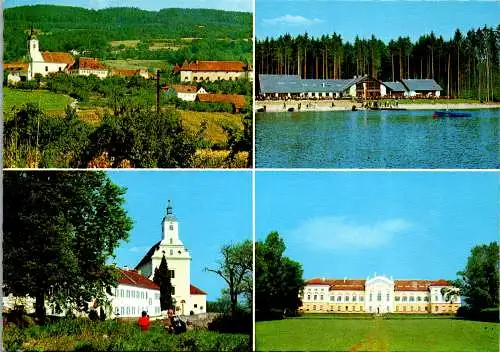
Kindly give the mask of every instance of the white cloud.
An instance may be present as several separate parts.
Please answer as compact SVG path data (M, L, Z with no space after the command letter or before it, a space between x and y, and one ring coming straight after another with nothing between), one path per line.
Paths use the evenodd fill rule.
M305 26L317 24L324 22L324 21L317 18L311 19L298 15L299 16L295 16L287 14L287 15L282 16L270 19L264 19L261 21L265 24L274 25L290 25Z
M390 219L369 224L362 224L351 221L345 217L326 216L310 219L290 233L295 241L309 246L315 249L334 250L338 250L366 248L374 248L388 243L394 238L402 234L413 226L410 222L399 218Z

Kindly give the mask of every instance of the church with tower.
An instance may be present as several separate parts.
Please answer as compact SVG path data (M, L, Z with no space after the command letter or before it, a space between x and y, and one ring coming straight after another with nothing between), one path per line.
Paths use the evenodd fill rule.
M137 265L134 269L143 276L152 281L155 269L159 266L164 255L171 275L171 281L173 288L173 296L177 313L182 315L206 313L206 293L191 283L190 274L191 255L180 238L179 233L179 223L173 212L172 204L169 200L165 215L161 223L162 233L160 241L154 244Z

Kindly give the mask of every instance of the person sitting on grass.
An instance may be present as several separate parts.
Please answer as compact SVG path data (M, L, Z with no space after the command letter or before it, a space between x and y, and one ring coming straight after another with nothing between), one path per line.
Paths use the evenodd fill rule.
M146 311L142 311L142 315L139 319L138 322L138 324L142 331L148 331L150 326L150 323L149 316Z
M187 331L187 326L186 324L180 317L173 314L173 310L169 309L167 313L167 318L165 324L165 328L167 332L172 333L179 334Z

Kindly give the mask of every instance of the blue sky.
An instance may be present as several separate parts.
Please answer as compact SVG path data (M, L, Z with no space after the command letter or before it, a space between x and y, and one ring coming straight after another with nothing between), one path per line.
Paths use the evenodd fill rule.
M157 10L165 8L209 8L225 10L253 12L253 0L144 0L140 1L136 0L5 0L5 7L11 7L24 5L47 4L72 6L96 9L100 9L108 7L135 7L148 10Z
M256 0L256 9L255 22L257 39L262 39L266 37L276 37L287 32L295 36L306 32L310 35L319 37L323 34L331 34L335 31L348 41L352 42L356 35L367 38L373 34L384 41L407 35L414 41L421 35L432 31L446 39L450 38L458 27L464 34L469 29L484 25L495 26L500 23L500 1L389 1L364 1L356 0L348 1L326 0Z
M116 171L107 173L114 183L127 188L125 208L135 224L127 243L121 243L116 253L116 263L120 266L135 267L152 245L161 239L161 223L169 198L172 202L174 214L179 222L179 236L191 253L191 283L208 292L208 299L213 300L220 296L221 289L225 287L225 282L215 274L202 271L206 267L214 268L218 259L221 245L239 242L246 239L252 239L252 185L251 172L196 171Z
M498 239L499 189L499 173L473 172L256 172L256 239L262 241L271 230L277 230L285 240L287 247L285 254L303 265L304 277L356 278L363 279L376 273L392 276L396 279L456 279L456 272L464 268L471 248L476 245L489 243Z

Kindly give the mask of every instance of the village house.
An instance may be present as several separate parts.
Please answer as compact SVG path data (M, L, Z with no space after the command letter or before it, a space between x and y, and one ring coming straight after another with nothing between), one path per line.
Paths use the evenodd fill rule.
M198 94L196 99L200 102L207 103L227 103L231 104L233 109L233 113L239 113L246 102L245 96L241 95L233 94L221 94L209 93L207 94Z
M194 85L174 84L170 87L166 86L162 88L169 94L174 94L180 99L186 101L195 101L198 94L205 94L207 93L203 87L198 88Z
M28 70L28 63L15 62L13 63L8 63L4 64L3 70L8 72L7 81L8 84L16 84L20 82L25 81L27 80Z
M114 75L122 77L126 77L139 76L145 79L150 79L151 77L149 73L146 69L122 69L114 68L112 69L111 70L111 75Z
M430 313L434 314L447 313L455 313L462 304L458 294L450 301L446 301L441 292L442 288L456 289L446 280L396 280L383 276L375 276L364 280L316 278L306 281L302 299L303 304L300 310L305 312L320 313L400 313L419 314Z
M174 73L180 72L180 82L199 82L206 81L229 80L235 80L247 78L251 81L253 77L251 70L251 66L243 62L237 61L197 61L190 63L186 60L180 68L178 64L174 69Z
M102 79L108 77L108 70L105 65L96 58L80 57L78 61L78 69L77 71L78 75L82 75L87 76L94 75Z

